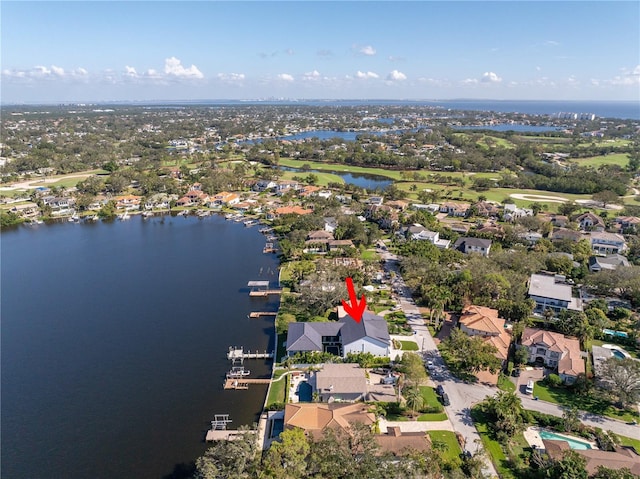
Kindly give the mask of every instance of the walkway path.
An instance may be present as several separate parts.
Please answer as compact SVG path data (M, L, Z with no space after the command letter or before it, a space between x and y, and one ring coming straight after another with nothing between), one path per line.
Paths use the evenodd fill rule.
M402 432L411 432L436 431L454 431L451 421L447 420L443 421L388 421L381 417L379 424L381 433L386 433L388 428L393 427L399 427Z

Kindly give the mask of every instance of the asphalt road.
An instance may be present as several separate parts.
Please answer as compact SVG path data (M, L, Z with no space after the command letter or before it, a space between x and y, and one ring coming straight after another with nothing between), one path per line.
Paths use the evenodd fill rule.
M445 407L448 416L454 431L461 433L465 440L465 449L475 454L478 450L482 450L480 437L470 416L470 406L482 400L488 395L494 395L496 389L481 385L467 384L452 376L440 355L435 343L425 324L423 319L412 297L409 289L404 283L399 273L397 260L396 256L383 250L379 250L385 262L385 270L396 273L392 286L397 291L396 296L400 306L413 330L424 358L432 361L435 367L429 371L431 379L438 384L442 384L450 400L450 405ZM489 457L485 455L485 462L484 473L486 477L499 477Z
M498 391L497 387L466 383L454 377L447 368L426 325L412 297L399 272L397 257L385 250L377 249L385 261L385 270L396 274L392 284L398 302L415 334L417 342L425 359L433 362L434 368L428 372L434 382L443 386L450 399L450 405L445 408L454 430L462 434L465 439L465 449L473 453L482 448L479 435L470 416L470 408L488 396L492 396ZM640 438L640 427L582 411L579 417L584 424L601 428L626 437ZM561 417L564 409L559 405L534 399L517 389L517 394L521 397L523 408ZM497 472L486 454L484 476L497 477Z

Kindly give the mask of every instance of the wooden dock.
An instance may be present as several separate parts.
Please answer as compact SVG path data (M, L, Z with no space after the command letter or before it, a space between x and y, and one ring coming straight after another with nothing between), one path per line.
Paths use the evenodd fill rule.
M282 289L268 289L264 290L254 290L249 292L249 296L254 297L265 297L269 295L278 295L282 293Z
M247 432L253 434L256 432L249 430L245 431L233 430L215 430L211 429L207 431L205 439L208 442L222 440L235 440L242 437L243 434Z
M259 351L253 352L249 351L245 352L241 346L240 348L234 347L229 347L227 358L232 361L241 361L245 359L272 359L274 356L274 352L257 352Z
M252 312L249 314L249 318L258 318L264 316L273 316L273 317L277 316L278 313L276 312Z
M224 390L247 390L250 384L268 384L272 381L268 378L262 379L258 379L238 378L234 379L232 378L226 378L224 384Z

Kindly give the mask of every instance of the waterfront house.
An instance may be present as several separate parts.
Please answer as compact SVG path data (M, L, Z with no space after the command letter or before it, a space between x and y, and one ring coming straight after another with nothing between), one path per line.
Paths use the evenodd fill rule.
M366 371L357 364L353 363L341 364L334 364L328 363L323 365L322 369L316 372L312 377L311 384L318 396L319 402L354 402L364 400L368 391Z
M275 216L280 216L289 214L302 215L311 214L313 211L309 209L306 209L296 205L297 206L285 206L276 208L274 212Z
M536 305L534 309L534 313L543 314L546 309L551 309L556 315L562 310L582 311L582 301L578 298L573 297L571 285L566 284L565 278L559 275L532 274L529 281L528 296L535 301Z
M567 337L559 333L533 328L525 328L522 335L520 347L526 348L529 353L528 363L541 363L550 368L557 368L559 377L567 384L573 384L579 375L585 373L585 364L578 339Z
M237 193L233 193L225 191L215 194L211 200L210 198L209 206L211 207L213 206L232 205L236 204L240 202L240 197Z
M491 247L492 241L487 239L467 237L458 238L454 244L454 249L461 251L466 254L476 253L484 256L488 256Z
M331 428L337 433L350 435L351 425L357 423L370 426L374 425L376 421L375 415L369 411L370 407L362 403L347 404L301 403L289 403L285 405L284 418L284 429L290 429L296 427L304 430L306 435L315 440L321 439L324 428Z
M39 216L40 211L38 205L32 202L27 202L27 203L16 205L12 207L10 211L16 214L21 217L26 219L33 218Z
M284 429L298 428L302 429L308 437L314 440L322 439L324 430L328 428L333 430L336 434L344 440L352 435L352 429L355 423L373 428L376 423L375 413L370 412L370 407L362 403L343 404L335 403L328 404L300 403L289 403L285 405L284 418ZM431 448L431 441L428 435L423 432L403 432L400 427L390 427L384 432L373 436L379 447L379 454L388 453L395 456L399 456L413 451L424 452Z
M327 352L344 358L350 352L356 353L365 352L384 357L390 354L390 338L386 321L381 317L370 311L364 311L361 321L357 322L345 313L343 306L338 306L338 321L324 322L295 322L289 324L286 346L287 354L292 355L298 352Z

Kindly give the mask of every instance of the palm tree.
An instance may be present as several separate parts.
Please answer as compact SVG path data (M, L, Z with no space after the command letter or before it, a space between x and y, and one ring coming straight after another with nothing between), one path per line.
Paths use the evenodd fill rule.
M419 386L408 386L403 391L403 395L405 398L407 405L411 410L411 417L414 417L416 410L422 407L424 400L421 392Z

